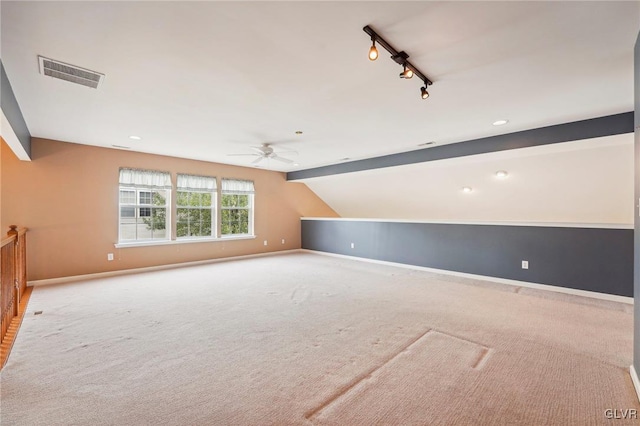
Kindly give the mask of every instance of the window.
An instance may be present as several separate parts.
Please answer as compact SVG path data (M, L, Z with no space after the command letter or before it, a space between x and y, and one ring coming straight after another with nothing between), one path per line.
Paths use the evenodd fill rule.
M177 219L176 223L177 229L177 238L209 237L215 236L216 224L215 212L217 207L216 197L217 189L216 178L212 177L177 174Z
M173 205L171 174L167 172L121 168L119 183L119 242L128 245L136 245L127 243L160 241L164 243L174 238L181 240L218 237L254 237L254 182L245 180L223 179L220 188L215 177L185 174L177 174L175 200ZM176 213L175 226L175 234L173 234L171 214L172 210Z
M142 204L152 204L152 193L148 191L141 191L137 194L139 194L139 203Z
M153 240L170 240L170 210L171 178L169 173L163 172L121 168L120 173L119 210L119 242Z
M253 235L253 208L254 186L253 182L249 181L228 179L222 179L221 216L221 232L222 236L237 235Z

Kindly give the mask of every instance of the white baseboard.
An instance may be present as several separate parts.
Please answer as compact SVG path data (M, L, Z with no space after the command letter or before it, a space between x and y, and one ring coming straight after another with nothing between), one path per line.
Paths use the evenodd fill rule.
M301 249L301 251L330 256L386 265L410 269L455 276L516 286L580 296L629 304L633 305L634 301L633 297L629 297L569 288L521 281L466 273L412 265L386 261L365 258L312 250L305 249Z
M301 249L286 250L228 257L181 263L138 268L87 274L39 280L28 281L26 286L38 286L68 283L103 278L163 270L202 265L221 262L282 254L295 252L299 252Z
M633 365L631 365L630 368L630 373L633 384L639 401L640 401L640 381L638 377L637 373Z

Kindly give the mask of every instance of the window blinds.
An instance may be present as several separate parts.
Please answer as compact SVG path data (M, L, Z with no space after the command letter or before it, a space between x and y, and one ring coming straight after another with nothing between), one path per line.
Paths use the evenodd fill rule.
M247 194L254 194L254 185L253 181L240 180L230 179L222 179L222 193Z
M215 177L202 176L195 175L181 174L177 174L177 189L187 191L202 191L213 192L217 191L217 185Z
M120 177L119 181L120 185L154 188L155 189L172 189L171 177L170 173L166 172L148 170L121 168L120 171Z

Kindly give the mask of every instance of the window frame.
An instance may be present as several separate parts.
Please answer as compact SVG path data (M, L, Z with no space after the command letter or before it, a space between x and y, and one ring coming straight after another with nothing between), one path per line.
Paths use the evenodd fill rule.
M217 237L217 223L218 219L217 196L217 189L213 191L178 188L176 190L176 200L175 204L176 212L176 241L182 240L211 239ZM179 214L179 209L198 210L209 210L211 213L211 235L199 235L193 236L194 235L179 236L178 234ZM197 193L202 195L207 194L211 195L211 203L209 207L203 206L201 202L199 206L194 206L188 205L184 206L178 204L180 199L180 193L189 193L187 194Z
M254 223L254 201L255 193L248 193L239 191L221 190L220 209L220 238L230 238L242 236L255 236ZM248 210L247 219L248 222L247 227L247 233L229 233L227 234L223 233L223 210ZM223 204L223 199L225 195L242 195L248 197L247 207L242 207L237 206L225 207Z
M118 189L118 242L114 244L117 248L126 247L240 239L255 239L255 190L254 181L235 178L221 178L222 185L217 177L177 173L175 182L173 173L151 170L120 168L120 177ZM195 222L191 223L192 214L186 214L186 221L181 221L178 212L191 211L211 212L211 233L206 235L189 235ZM135 225L134 238L124 239L123 226ZM246 197L246 206L242 198L235 200L235 205L224 206L225 196ZM162 210L164 214L164 228L155 226L153 221L158 218L157 210ZM199 205L191 205L192 194L200 194ZM186 235L178 236L178 230L183 224L187 225ZM164 205L153 205L158 195L164 198ZM208 194L211 199L210 205L204 205L203 197ZM247 232L223 233L224 228L230 231L236 229ZM198 225L202 231L202 214L192 216L200 218ZM141 238L140 234L144 235L149 231L150 238ZM226 213L231 211L244 212L233 215ZM162 238L153 236L163 231ZM225 215L228 219L226 224L222 223ZM181 200L183 192L188 198ZM122 214L124 210L133 215ZM146 225L147 230L138 227ZM152 219L148 225L146 218Z
M118 244L139 244L165 242L171 241L172 214L171 210L173 185L171 179L171 173L155 170L136 169L121 167L118 182ZM164 214L164 227L155 224L155 219L161 219ZM122 215L124 209L133 210L133 215ZM148 233L148 238L141 230L140 226L146 226ZM133 232L129 232L128 226L133 225ZM158 199L162 199L163 204L156 204Z
M162 242L171 241L171 194L172 190L167 188L152 188L147 186L126 184L119 184L118 197L118 244L146 243L151 242ZM138 238L138 233L137 228L139 219L143 219L147 217L152 217L152 211L159 208L164 208L165 212L165 238L153 238L153 229L151 230L152 238ZM134 217L124 216L125 219L133 219L136 226L136 239L123 239L122 226L122 207L132 207L134 210ZM153 204L153 193L161 191L166 194L164 207L160 207ZM135 203L123 203L121 199L121 191L135 192ZM141 198L140 193L147 192L151 194L151 204L140 204ZM141 209L149 209L149 215L142 216Z

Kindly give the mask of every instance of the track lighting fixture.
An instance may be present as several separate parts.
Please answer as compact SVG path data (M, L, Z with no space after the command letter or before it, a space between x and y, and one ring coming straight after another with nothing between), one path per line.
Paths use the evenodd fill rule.
M400 73L400 78L409 79L413 77L413 72L411 69L407 69L406 65L403 65L403 72Z
M369 55L369 60L374 61L378 58L378 51L375 45L375 41L376 41L375 37L372 37L372 45L369 51L368 57Z
M391 54L391 58L397 63L403 66L403 72L400 73L400 78L407 79L412 78L414 74L424 82L424 85L421 89L421 99L426 99L430 96L426 88L434 83L423 74L423 73L407 60L409 56L406 52L402 51L399 52L395 49L375 32L371 27L367 25L362 30L371 37L372 45L369 51L369 59L373 61L377 59L378 55L378 51L376 47L376 42Z

